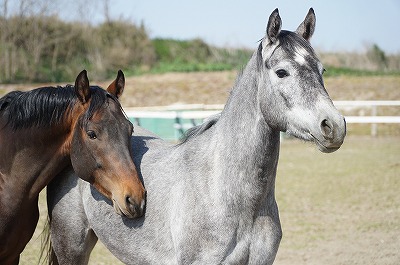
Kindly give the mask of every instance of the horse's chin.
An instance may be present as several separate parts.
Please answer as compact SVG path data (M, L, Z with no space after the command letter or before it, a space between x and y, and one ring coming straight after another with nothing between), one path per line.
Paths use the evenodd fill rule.
M310 134L312 138L311 140L315 143L320 151L324 153L331 153L336 151L340 148L342 143L329 143L325 144L316 137L314 135Z
M311 133L298 130L287 130L286 133L299 139L309 142L314 142L319 150L320 151L324 153L331 153L336 151L340 148L342 143L331 143L323 141L320 140Z
M340 147L341 146L336 147L338 146L332 147L327 147L323 145L323 144L316 140L314 141L320 151L324 153L331 153L337 151Z
M116 213L121 216L129 218L135 218L137 216L136 213L132 213L120 207L118 203L115 199L112 199L113 205L113 207Z

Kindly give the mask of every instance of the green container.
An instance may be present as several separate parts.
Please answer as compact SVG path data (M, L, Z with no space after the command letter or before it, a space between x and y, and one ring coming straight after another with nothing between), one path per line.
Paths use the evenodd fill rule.
M159 136L164 140L176 142L181 138L186 130L194 126L202 123L202 119L182 119L176 118L178 119L158 118L142 118L128 117L133 124L138 125L154 133Z

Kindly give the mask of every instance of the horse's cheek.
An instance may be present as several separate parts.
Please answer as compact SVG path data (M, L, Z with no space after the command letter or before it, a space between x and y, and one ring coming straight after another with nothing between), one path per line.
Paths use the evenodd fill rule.
M86 143L84 142L83 137L78 137L76 132L73 138L72 143L71 156L71 160L72 166L77 175L84 180L90 182L88 183L93 183L93 178L92 173L94 170L94 166L96 163L93 156L90 153Z

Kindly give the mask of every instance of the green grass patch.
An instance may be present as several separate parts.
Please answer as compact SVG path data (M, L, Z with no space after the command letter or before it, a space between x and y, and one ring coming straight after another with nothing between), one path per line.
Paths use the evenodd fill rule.
M387 71L383 70L379 71L374 71L359 69L348 68L340 67L333 67L327 66L326 68L326 72L324 73L324 77L346 76L400 76L400 71Z

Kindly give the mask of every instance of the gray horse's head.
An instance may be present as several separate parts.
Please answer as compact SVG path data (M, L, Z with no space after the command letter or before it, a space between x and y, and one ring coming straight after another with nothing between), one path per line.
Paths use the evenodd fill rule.
M259 86L259 97L261 110L266 121L273 128L285 131L294 136L309 141L314 141L322 152L332 152L340 148L346 133L346 124L344 118L334 106L324 86L323 77L324 69L309 42L314 32L316 19L313 9L310 9L305 19L295 32L281 30L282 22L277 8L270 16L267 26L266 35L260 44L257 54L257 66L263 79Z

